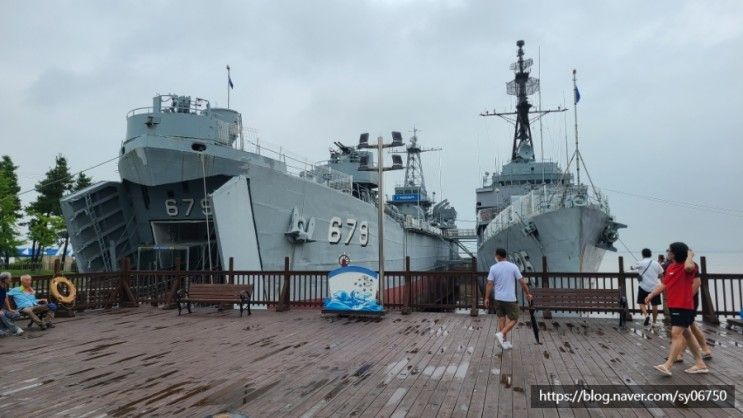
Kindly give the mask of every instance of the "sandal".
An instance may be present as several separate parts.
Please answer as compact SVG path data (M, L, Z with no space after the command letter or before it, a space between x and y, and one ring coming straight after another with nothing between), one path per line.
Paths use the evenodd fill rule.
M661 364L662 365L657 365L653 367L661 373L667 376L672 376L672 375L671 371L666 368L665 365Z
M693 366L683 371L687 373L692 374L708 374L710 369L706 368L698 368L697 366Z
M710 352L706 352L708 353L702 353L702 359L705 360L711 360L712 358L712 353Z

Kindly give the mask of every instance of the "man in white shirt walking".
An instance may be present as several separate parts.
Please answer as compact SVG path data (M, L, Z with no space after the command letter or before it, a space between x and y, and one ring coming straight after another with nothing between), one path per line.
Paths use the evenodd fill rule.
M663 276L663 267L656 261L652 258L652 254L650 250L646 248L642 250L643 259L635 265L631 266L631 269L639 272L639 284L636 302L639 306L643 316L645 316L644 326L650 325L650 317L648 313L648 306L645 302L646 297L653 291L660 281L659 278ZM653 326L656 322L658 313L658 306L662 304L661 295L659 294L650 300L652 307L652 316Z
M505 249L499 248L496 251L496 264L491 266L487 280L487 284L485 292L485 305L488 309L490 305L490 294L495 288L495 302L494 306L499 322L499 332L496 333L496 338L503 349L505 350L513 348L512 343L507 339L508 334L516 324L519 314L520 309L517 302L516 293L516 283L519 282L529 302L532 298L527 285L516 265L506 260L507 253Z

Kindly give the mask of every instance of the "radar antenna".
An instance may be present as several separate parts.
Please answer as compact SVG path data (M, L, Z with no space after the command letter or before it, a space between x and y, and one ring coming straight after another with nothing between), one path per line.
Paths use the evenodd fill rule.
M524 41L520 39L517 43L517 61L510 66L511 70L515 72L514 80L510 81L506 84L507 94L517 96L517 110L513 112L507 112L485 111L479 115L484 116L499 116L515 125L512 150L512 161L518 161L525 162L534 161L534 149L530 127L530 123L549 113L566 111L562 108L531 111L532 106L526 97L539 91L540 86L538 78L530 77L530 69L533 64L532 58L524 59L523 49ZM508 116L516 116L515 122ZM534 119L530 120L532 114L537 115Z
M419 187L423 190L426 190L422 164L420 154L425 152L438 151L442 150L442 148L421 148L418 143L417 133L422 132L414 126L412 131L413 135L405 151L393 151L392 154L407 154L407 161L405 169L405 173L404 186Z

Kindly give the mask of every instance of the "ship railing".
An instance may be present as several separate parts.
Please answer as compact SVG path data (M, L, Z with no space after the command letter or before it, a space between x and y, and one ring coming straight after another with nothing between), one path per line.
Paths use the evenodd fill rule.
M294 174L301 178L325 185L333 189L349 194L352 192L353 182L351 176L342 172L335 170L328 166L312 166L312 168L307 170L303 170L298 167L293 167L287 166L288 168L297 169L296 175L293 170L287 170L291 173Z
M161 107L161 113L167 114L172 113L177 113L199 115L203 115L207 109L193 103L187 108L183 108L166 106ZM150 106L146 107L141 107L133 109L128 112L127 113L126 117L129 118L136 115L145 114L152 114L154 111L153 107Z
M405 217L403 225L405 229L422 231L430 234L437 235L444 235L441 229L430 225L424 220L416 218L409 215Z
M353 189L353 181L352 176L334 169L326 165L312 163L292 154L283 149L283 147L274 145L256 138L255 140L249 138L245 141L249 146L246 151L250 152L280 161L286 169L287 173L316 183L321 184L344 193L351 194Z
M479 221L485 221L492 216L484 233L484 240L488 239L500 232L516 224L523 224L524 228L529 228L528 221L531 217L560 209L581 206L597 206L608 213L608 202L604 196L594 196L589 194L585 185L573 185L565 187L535 189L524 195L512 197L511 204L495 215L493 209L481 209L478 213Z

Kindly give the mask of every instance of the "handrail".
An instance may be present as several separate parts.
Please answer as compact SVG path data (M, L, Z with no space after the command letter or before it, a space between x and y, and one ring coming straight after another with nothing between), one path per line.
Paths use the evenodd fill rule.
M195 271L175 270L161 271L143 270L129 270L128 263L123 262L121 271L101 273L77 273L65 275L77 286L76 309L103 308L115 306L136 306L140 304L173 305L175 292L191 283L237 283L254 284L257 293L251 302L285 310L293 306L320 307L328 294L327 271L290 270L288 261L284 270L257 271L245 270ZM408 269L385 272L385 307L404 311L430 309L448 311L459 309L468 309L475 314L484 307L482 299L487 272L468 270L444 271L413 271ZM526 272L522 274L533 286L567 288L617 289L623 292L632 305L631 312L638 313L635 302L638 283L638 275L624 272L623 261L620 256L619 272ZM705 322L719 323L718 316L737 316L743 307L743 273L710 273L706 272L706 259L702 257L700 274L702 281L700 297ZM42 297L48 297L51 280L56 274L34 276L34 286ZM526 309L522 293L518 293L522 309Z

